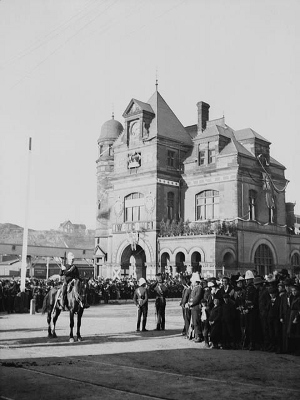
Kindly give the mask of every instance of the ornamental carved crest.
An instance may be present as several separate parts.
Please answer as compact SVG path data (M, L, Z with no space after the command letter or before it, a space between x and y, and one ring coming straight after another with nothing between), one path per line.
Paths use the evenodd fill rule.
M124 207L123 208L123 203L119 197L118 200L115 202L114 207L114 212L116 216L116 217L120 217L122 215Z
M145 198L145 208L148 214L152 213L155 207L155 199L151 193L149 193Z

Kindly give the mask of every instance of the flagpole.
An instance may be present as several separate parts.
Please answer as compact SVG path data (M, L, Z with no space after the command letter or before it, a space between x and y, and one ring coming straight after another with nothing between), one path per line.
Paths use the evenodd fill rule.
M29 141L28 163L27 170L27 180L26 191L25 212L25 218L23 234L22 256L21 277L21 286L20 288L21 292L25 292L25 282L26 278L27 262L27 257L28 235L28 215L29 203L30 181L30 177L31 155L31 151L32 139L30 136Z

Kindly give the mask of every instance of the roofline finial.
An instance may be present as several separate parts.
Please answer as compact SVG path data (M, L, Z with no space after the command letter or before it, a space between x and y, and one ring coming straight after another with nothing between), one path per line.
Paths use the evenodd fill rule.
M112 103L112 119L114 119L114 103Z
M156 87L156 91L158 91L158 68L156 68L156 81L155 85Z

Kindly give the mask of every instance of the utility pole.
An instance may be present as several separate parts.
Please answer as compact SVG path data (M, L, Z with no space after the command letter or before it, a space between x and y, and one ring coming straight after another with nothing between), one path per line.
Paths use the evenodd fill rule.
M22 258L21 277L21 286L20 288L21 292L25 292L25 282L26 278L27 262L27 256L28 234L28 214L29 204L30 182L30 177L31 155L31 151L32 139L30 136L29 141L28 163L27 170L27 180L26 189L25 214L25 218L23 234Z

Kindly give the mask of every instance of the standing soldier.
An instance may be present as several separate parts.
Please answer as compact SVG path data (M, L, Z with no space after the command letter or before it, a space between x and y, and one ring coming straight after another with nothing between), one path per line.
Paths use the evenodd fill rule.
M155 306L156 310L157 320L157 325L155 330L165 330L165 313L166 303L167 289L166 285L164 285L161 273L158 273L156 276L157 281L150 287L155 291L156 295Z
M147 331L146 326L148 310L148 294L146 286L146 281L144 278L140 278L139 281L139 287L135 290L133 299L134 303L137 307L137 327L136 332L140 331L141 316L142 318L143 316L142 323L142 331Z

